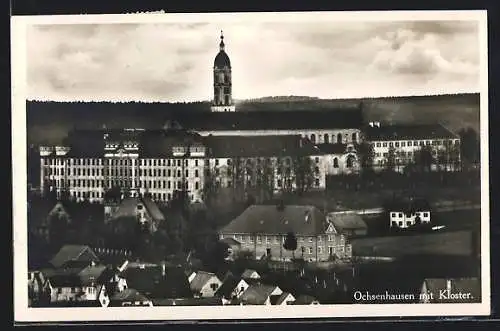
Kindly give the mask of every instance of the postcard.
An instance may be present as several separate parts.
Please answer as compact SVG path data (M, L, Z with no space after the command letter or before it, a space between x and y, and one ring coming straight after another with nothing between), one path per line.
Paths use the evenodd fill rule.
M487 28L485 11L389 11L381 12L212 13L192 14L153 13L110 15L12 16L12 80L13 200L15 320L19 322L210 320L306 318L341 318L475 316L490 315L488 115Z

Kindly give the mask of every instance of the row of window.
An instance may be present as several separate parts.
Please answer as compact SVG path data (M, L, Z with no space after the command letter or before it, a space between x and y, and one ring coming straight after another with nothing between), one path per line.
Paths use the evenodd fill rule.
M284 243L285 241L285 236L265 236L259 235L255 236L249 235L225 235L221 234L220 239L228 238L232 238L242 243L248 242L249 243L254 243L254 237L256 237L256 240L259 244L263 242L263 240L268 244L273 243L277 244L281 242ZM296 242L306 242L306 241L311 243L315 241L316 237L298 237ZM326 239L330 242L335 241L335 235L328 235ZM318 235L317 240L319 242L323 242L323 237Z
M180 169L176 171L172 171L171 169L140 169L137 172L137 169L117 168L106 169L92 168L77 168L75 169L69 168L67 172L67 176L109 176L114 177L118 176L131 177L133 173L135 177L139 173L139 176L159 177L163 175L163 177L182 177L182 173ZM65 174L65 168L47 168L45 171L47 175L64 176ZM194 173L194 177L199 178L199 170L195 168ZM187 168L185 171L185 177L189 177L189 171Z
M429 217L429 212L415 212L414 215L417 216L421 216L425 218ZM403 213L402 212L396 213L397 212L392 212L391 215L391 217L395 218L396 217L401 218L403 217ZM410 217L414 216L412 215L414 214L408 214L405 216Z
M375 144L376 147L403 147L422 146L426 145L427 146L433 145L432 146L452 145L454 142L456 146L457 145L459 144L459 140L421 140L419 141L407 141L385 142L379 142L373 143L371 144Z
M182 166L182 159L139 159L138 162L134 162L134 159L123 158L117 159L110 158L108 159L96 158L98 159L90 158L79 158L75 159L71 158L70 159L60 158L41 158L41 165L65 165L69 159L69 165L80 166L100 166L104 165L119 166L133 166L134 164L138 164L142 166L151 166L155 167L166 166ZM195 166L199 166L199 159L194 159L193 161ZM184 165L188 166L188 159L184 159Z
M112 186L127 187L131 188L133 183L137 187L146 187L152 189L182 189L182 181L173 182L169 181L161 181L155 180L151 181L141 180L143 181L135 180L137 181L127 180L111 180L111 181L88 179L89 180L59 180L59 179L52 182L57 187L62 187L64 186L72 188L98 188L107 186L106 184ZM194 184L194 190L200 190L200 184L197 180ZM192 188L192 183L188 181L186 184L186 188L188 189Z
M347 136L345 140L340 132L336 135L331 135L331 142L334 143L340 143L347 142ZM330 135L325 133L323 136L323 143L329 143L330 141ZM358 136L356 132L355 132L351 134L351 142L357 142L358 138ZM311 133L310 138L311 142L316 143L316 135Z

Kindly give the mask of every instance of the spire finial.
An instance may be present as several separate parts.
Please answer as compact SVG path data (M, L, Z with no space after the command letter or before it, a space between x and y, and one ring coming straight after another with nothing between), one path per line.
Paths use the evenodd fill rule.
M223 32L221 29L221 33L220 38L221 39L220 44L220 50L223 51L224 49L225 44L224 43L224 39Z

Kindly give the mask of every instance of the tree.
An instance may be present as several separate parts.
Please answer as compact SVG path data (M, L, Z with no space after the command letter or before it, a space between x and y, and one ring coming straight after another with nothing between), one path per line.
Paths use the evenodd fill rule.
M204 184L202 194L204 202L208 205L210 205L213 203L216 196L218 190L217 183L217 177L216 173L217 169L216 168L212 168L208 165L205 169L204 180Z
M469 127L469 128L460 130L459 134L461 142L460 147L460 152L462 157L464 161L470 164L474 165L479 163L480 151L480 141L477 133L474 129Z
M263 163L262 170L261 187L263 191L265 199L270 199L273 197L275 188L274 186L275 180L274 169L272 161L270 158L265 158Z
M415 152L415 163L417 166L417 168L422 170L423 171L430 172L431 170L432 164L434 163L434 159L432 154L432 150L430 146L428 145L424 145L419 150Z
M231 160L232 169L230 178L232 179L233 196L235 200L240 201L243 199L245 182L244 181L244 169L243 165L244 165L243 161L241 157L236 157Z
M373 144L364 141L358 145L357 150L360 156L361 166L362 170L365 171L369 171L373 169L373 164L375 156L375 153Z
M297 248L297 239L294 233L292 232L288 232L286 236L285 241L283 245L283 248L288 251L291 251L293 256L293 258L295 258L295 254L294 253Z
M390 171L394 171L394 170L396 163L396 156L395 149L393 146L389 147L389 148L386 160L386 170Z
M293 158L293 171L295 175L296 183L296 188L300 196L303 192L307 192L312 186L314 181L313 163L310 157L301 155Z

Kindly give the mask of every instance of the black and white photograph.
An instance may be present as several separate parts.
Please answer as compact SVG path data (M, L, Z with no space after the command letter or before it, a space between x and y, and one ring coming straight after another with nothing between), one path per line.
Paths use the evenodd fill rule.
M485 11L387 12L328 12L181 14L155 13L108 15L14 16L12 20L12 85L13 197L15 317L18 321L182 320L430 316L477 316L490 314L487 31Z

